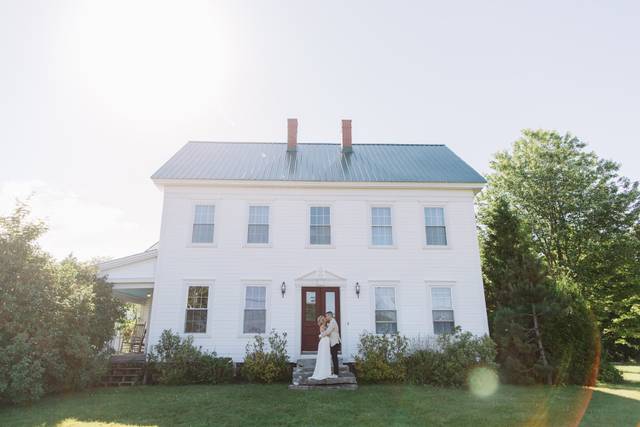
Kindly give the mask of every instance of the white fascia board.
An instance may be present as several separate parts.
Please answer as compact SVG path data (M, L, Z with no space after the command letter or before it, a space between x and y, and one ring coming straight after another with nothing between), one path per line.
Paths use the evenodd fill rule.
M154 286L154 278L123 278L111 280L107 279L108 282L112 284L112 289L116 290L121 289L152 289Z
M161 188L165 186L210 186L233 187L265 187L308 188L350 188L359 189L363 188L384 189L438 189L471 190L477 192L484 188L487 183L467 183L423 182L359 182L329 181L277 181L255 180L211 180L189 179L154 179L153 181L157 186Z
M115 268L124 266L138 262L143 261L150 259L157 258L158 252L159 250L156 249L136 254L131 255L124 257L111 260L98 264L99 272L103 273L107 270Z

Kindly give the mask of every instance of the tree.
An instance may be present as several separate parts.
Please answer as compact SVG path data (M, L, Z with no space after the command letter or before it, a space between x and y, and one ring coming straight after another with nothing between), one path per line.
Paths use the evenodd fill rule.
M503 197L492 203L484 203L479 212L480 222L483 226L480 230L481 252L487 309L491 323L496 310L509 301L515 283L519 282L521 273L517 268L516 264L524 254L528 254L529 248L525 246L527 240L519 218L513 213L508 203Z
M495 326L494 333L501 357L509 378L512 382L522 382L522 378L530 378L534 369L542 372L547 383L552 384L552 373L540 331L541 315L547 308L544 304L547 292L544 273L538 260L533 256L519 220L513 213L505 199L499 199L483 213L485 228L482 235L482 250L485 281L488 290L492 322Z
M531 234L504 198L498 198L483 206L479 213L483 226L480 233L484 280L488 303L492 334L498 349L498 358L505 381L516 383L544 382L548 384L569 382L583 384L593 383L593 371L597 334L590 318L586 314L586 304L580 299L571 294L568 279L554 279L548 276L541 258L532 249Z
M636 350L640 349L639 322L640 269L637 264L640 247L637 230L640 219L640 193L637 183L618 175L619 165L611 161L600 159L595 153L586 151L586 145L571 134L561 135L555 131L525 130L522 137L514 143L512 151L498 153L491 165L494 171L488 178L488 189L482 197L485 203L503 197L518 213L531 236L533 250L542 255L550 275L556 280L567 274L577 284L579 292L587 301L600 325L605 346L611 351L620 346Z
M49 392L77 389L91 384L99 378L104 364L103 351L106 343L112 336L115 322L122 314L121 304L111 296L111 287L102 280L97 278L95 268L69 257L59 264L39 248L37 240L47 229L42 222L31 222L27 221L29 209L20 203L13 214L7 217L0 217L0 402L5 401L17 402L35 400Z

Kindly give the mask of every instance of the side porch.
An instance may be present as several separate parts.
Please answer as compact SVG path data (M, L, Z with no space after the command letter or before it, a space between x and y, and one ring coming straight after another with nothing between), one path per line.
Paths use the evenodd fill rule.
M155 280L155 272L158 253L158 243L143 252L107 261L99 264L99 275L112 284L113 295L127 305L127 314L125 319L117 325L115 334L109 345L115 355L138 354L144 356L147 352L151 310L152 306Z
M148 346L148 334L151 309L153 298L153 283L113 283L113 295L126 305L127 312L125 320L116 326L116 332L109 345L110 349L117 355L130 354L146 354Z
M109 371L103 380L103 385L108 387L119 386L129 386L147 383L146 356L148 349L148 334L149 322L153 297L153 283L113 283L113 295L126 304L127 312L125 320L116 326L115 334L109 345L111 351Z

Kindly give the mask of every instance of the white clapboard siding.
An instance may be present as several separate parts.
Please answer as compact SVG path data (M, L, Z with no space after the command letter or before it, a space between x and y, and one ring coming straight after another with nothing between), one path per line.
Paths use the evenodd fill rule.
M267 283L267 328L288 332L290 357L294 359L300 355L300 288L296 286L296 279L315 271L331 273L345 279L341 291L343 354L347 361L356 353L359 333L374 330L373 285L396 286L399 332L409 337L432 335L430 285L448 285L452 287L456 324L478 335L488 332L473 204L474 191L470 190L420 189L299 188L241 186L180 186L165 185L164 204L153 295L149 342L154 344L164 329L184 332L185 305L188 283L211 284L208 329L206 334L194 334L196 344L238 361L242 360L249 337L242 334L242 317L245 284ZM333 248L308 248L309 205L316 204L331 206ZM377 249L370 246L370 206L377 204L393 207L394 248ZM249 204L268 204L271 208L270 236L272 241L269 247L246 247L248 208ZM194 203L215 203L215 245L195 248L190 242ZM425 248L423 209L425 205L445 207L449 246L445 248ZM284 280L287 289L285 297L281 297L280 286ZM356 297L355 282L361 285L360 298Z

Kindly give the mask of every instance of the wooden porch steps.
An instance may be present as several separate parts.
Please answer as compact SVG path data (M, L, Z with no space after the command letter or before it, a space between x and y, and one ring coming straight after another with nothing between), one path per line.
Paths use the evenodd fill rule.
M132 354L130 355L122 355L112 356L108 373L103 379L103 385L107 387L127 386L131 386L144 383L146 368L146 362L144 354Z
M294 369L292 379L292 383L288 389L297 390L330 389L357 390L357 380L354 374L350 371L348 367L340 362L339 371L339 376L336 378L329 378L322 380L315 380L310 378L313 373L315 365L315 359L300 359Z

